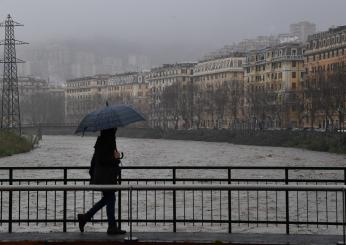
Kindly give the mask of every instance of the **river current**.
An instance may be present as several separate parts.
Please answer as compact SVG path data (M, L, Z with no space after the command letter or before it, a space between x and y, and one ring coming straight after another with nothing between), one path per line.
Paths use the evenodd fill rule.
M267 147L239 145L224 143L189 141L154 139L146 139L118 138L117 143L119 150L124 152L126 158L122 161L125 166L148 165L189 165L216 166L220 165L239 166L346 166L346 155L342 155L290 148L274 147ZM28 153L15 155L10 157L0 158L0 166L88 166L93 152L93 148L96 138L92 137L64 136L44 136L38 148Z
M125 156L122 162L123 166L275 166L346 166L346 155L332 154L292 148L248 146L224 143L153 139L117 138L118 150L124 152ZM9 166L89 166L96 137L62 136L44 136L38 147L29 153L20 154L0 159L0 166L4 167ZM236 192L232 193L232 220L281 220L285 218L284 193L264 192ZM341 216L342 198L341 194L329 193L321 194L305 192L290 196L290 220L328 221L333 220L340 222ZM227 209L228 201L226 192L214 192L207 193L177 192L177 218L224 220L228 220ZM14 216L23 219L28 218L33 219L62 217L61 192L54 197L53 193L46 196L44 192L38 194L34 192L29 193L23 192L20 197L18 193L14 193ZM134 218L143 219L169 219L172 215L172 192L155 192L142 193L133 198L137 205L134 209ZM68 218L75 219L77 213L83 212L91 206L91 195L90 191L87 195L87 202L83 201L82 193L68 193ZM222 178L227 178L227 171L221 170L177 170L177 177ZM282 171L252 171L234 170L231 178L283 178ZM227 232L228 228L227 224L216 224L212 225L207 223L185 224L180 223L177 231L222 231ZM261 232L285 232L285 227L281 225L277 226L234 224L232 228L236 232L248 231ZM311 171L292 171L291 177L302 178L343 178L343 173L332 171L321 172ZM122 176L134 178L171 177L171 171L152 170L124 171ZM21 222L21 226L14 224L14 230L27 231L61 231L61 224L56 225L41 223L27 226ZM143 223L135 224L134 230L143 231L172 231L172 223L163 223L149 224ZM321 226L312 228L304 225L295 228L295 232L341 233L340 226L333 229ZM61 176L61 172L24 172L15 174L14 178L20 178L27 174L32 178L47 178ZM69 177L88 178L87 171L76 171L69 173ZM86 227L87 231L103 231L107 229L105 225L95 225ZM68 230L78 230L76 223L69 223ZM127 200L127 194L123 193L122 202L125 207ZM1 210L2 217L6 217L6 203ZM123 217L127 218L127 207L122 208ZM97 216L105 219L105 211ZM99 198L100 193L95 193L95 201ZM6 177L8 173L4 171L0 177ZM5 192L1 202L7 198ZM1 224L2 229L6 230L6 226ZM127 223L122 224L128 230ZM311 201L316 200L317 206ZM48 199L48 206L44 202ZM53 205L55 201L57 208Z

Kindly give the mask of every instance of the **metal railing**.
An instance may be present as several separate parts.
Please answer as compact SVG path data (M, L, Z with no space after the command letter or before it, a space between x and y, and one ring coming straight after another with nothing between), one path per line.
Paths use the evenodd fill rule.
M175 232L182 225L186 229L221 230L232 232L246 229L257 230L266 229L272 231L273 227L279 232L298 232L308 232L312 229L322 229L329 232L338 233L343 224L343 211L344 205L342 189L346 179L346 167L282 167L216 166L132 166L122 168L122 185L118 187L117 214L119 226L134 224L141 228L149 229L153 225L156 229L159 224L166 230L171 229ZM13 224L20 226L27 225L31 231L33 223L39 228L53 224L64 231L75 228L77 220L77 212L84 213L101 195L93 186L89 187L88 167L0 167L0 225L8 224L7 230L11 233ZM130 196L128 186L132 186L133 200L133 218L129 218L129 211L128 207ZM102 209L100 214L93 219L92 224L103 224L106 220L105 213ZM230 185L234 188L239 185L250 185L258 189L229 189L225 190L221 187ZM6 191L2 189L11 184L17 188L29 188L21 191ZM272 191L275 186L280 189L283 184L288 188L301 188L294 193L293 189L278 190ZM215 186L219 190L200 190L206 186ZM160 189L167 185L176 185L177 189ZM180 189L192 186L202 186L194 190ZM66 190L60 192L55 188L65 185ZM35 190L30 188L41 188L43 184L47 190ZM316 187L314 191L306 189L312 185ZM263 185L273 189L263 190ZM330 189L338 185L337 190ZM67 188L78 188L73 191Z
M345 243L345 185L306 185L302 186L290 185L205 185L128 185L114 186L106 185L98 186L92 185L88 186L74 185L76 186L60 185L53 186L39 185L35 186L29 185L0 185L1 206L4 200L8 200L8 217L4 220L1 211L1 223L7 223L11 233L13 224L23 222L32 223L63 222L66 229L66 223L77 223L76 216L69 213L74 211L67 204L66 197L80 192L112 190L126 193L129 201L124 206L127 210L127 218L121 221L128 223L132 234L132 226L137 223L171 223L175 230L176 225L190 223L195 224L227 224L229 232L232 232L232 226L239 223L272 226L278 226L283 225L288 233L291 225L296 225L336 227L341 226L343 238ZM36 193L38 206L41 192L45 198L45 210L47 210L47 193L59 193L64 197L62 209L62 218L46 219L38 218L38 211L36 219L20 219L20 211L22 207L18 205L14 208L15 199L20 200L20 192ZM138 213L138 194L143 193L148 196L148 191L152 193L151 197L160 193L164 195L170 194L170 198L163 199L161 204L156 203L155 198L154 210L159 206L164 209L161 218L157 217L155 212L155 219L146 218L140 220L136 214L136 203ZM186 207L186 193L191 194L190 198L199 195L202 199L201 205ZM203 208L203 193L205 198L210 194L208 212ZM264 208L268 209L261 216L258 210ZM268 198L268 193L273 193L276 199ZM182 203L177 200L179 196L184 198ZM171 205L164 205L165 201L172 202ZM8 197L3 199L6 192ZM330 204L332 210L327 209ZM270 205L271 212L267 212ZM309 211L309 207L316 207ZM15 216L13 210L17 208ZM256 205L249 208L254 202ZM304 195L306 198L298 199ZM309 193L311 198L309 205ZM213 207L213 201L217 203ZM276 208L272 209L274 203ZM318 211L320 207L320 218ZM305 214L298 212L305 211ZM169 217L164 216L170 213ZM263 199L259 198L261 194Z
M329 183L342 184L346 184L346 167L301 167L261 166L122 166L122 176L121 178L123 182L144 183L154 182L177 183L181 183L185 182L192 183L240 183L244 182L249 183L278 183L291 184L306 183L325 184ZM19 184L27 182L35 183L50 182L55 184L65 182L66 184L86 182L89 182L88 166L64 166L62 167L0 167L0 184L5 183L15 182Z

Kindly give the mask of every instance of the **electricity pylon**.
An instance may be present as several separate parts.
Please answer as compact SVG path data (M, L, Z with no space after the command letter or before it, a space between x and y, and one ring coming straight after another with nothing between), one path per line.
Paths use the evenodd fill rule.
M3 74L2 95L1 118L1 128L7 129L11 129L15 130L21 135L21 119L20 114L19 93L18 84L17 67L17 63L23 63L24 61L16 58L16 45L27 44L26 42L19 41L15 39L14 32L14 26L22 26L24 25L14 21L9 14L4 22L0 23L0 27L5 27L5 40L0 41L0 45L4 45L4 51L3 60L0 60L0 63L4 64Z

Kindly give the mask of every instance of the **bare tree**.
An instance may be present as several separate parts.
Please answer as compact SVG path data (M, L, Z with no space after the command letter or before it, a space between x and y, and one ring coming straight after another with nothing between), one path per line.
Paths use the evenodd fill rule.
M331 65L327 71L321 67L314 73L310 74L306 79L304 89L304 97L306 109L309 113L311 121L311 127L314 127L315 120L317 115L324 117L325 124L325 128L329 129L336 126L334 122L338 114L339 123L339 127L341 127L341 122L343 121L343 117L346 98L346 94L345 81L346 77L345 66L343 62L339 62ZM330 121L332 125L328 125Z
M230 81L230 100L229 102L230 114L234 123L238 121L238 116L241 112L243 105L244 100L243 102L244 91L243 82L242 82L238 80L233 80L235 81Z
M199 129L201 125L202 121L202 117L205 107L206 103L205 90L202 89L200 85L197 84L193 84L192 88L193 90L193 100L192 111L193 121L197 129Z
M228 107L230 96L230 88L229 84L225 81L220 84L217 85L215 89L211 90L212 91L211 96L212 94L212 100L211 102L215 105L211 108L214 108L215 110L216 115L217 119L219 125L216 126L220 127L220 121L223 127L224 123L224 119L227 106Z
M161 114L164 120L164 128L169 128L170 124L172 123L174 124L174 128L177 129L178 127L179 118L180 114L179 107L179 99L180 101L179 91L180 85L177 83L172 84L172 85L165 87L162 93L161 98Z

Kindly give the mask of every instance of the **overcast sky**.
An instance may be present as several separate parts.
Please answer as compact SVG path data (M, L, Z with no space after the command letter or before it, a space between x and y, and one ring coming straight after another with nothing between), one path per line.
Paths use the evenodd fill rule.
M346 17L345 13L346 5L346 0L0 0L0 19L5 19L8 12L18 21L26 25L17 30L17 38L33 42L39 40L89 38L99 37L117 39L125 41L153 43L180 43L189 45L194 42L198 42L202 45L219 47L246 38L254 37L258 35L267 35L288 32L288 27L290 23L306 20L316 23L319 30L324 30L333 25L346 25Z

